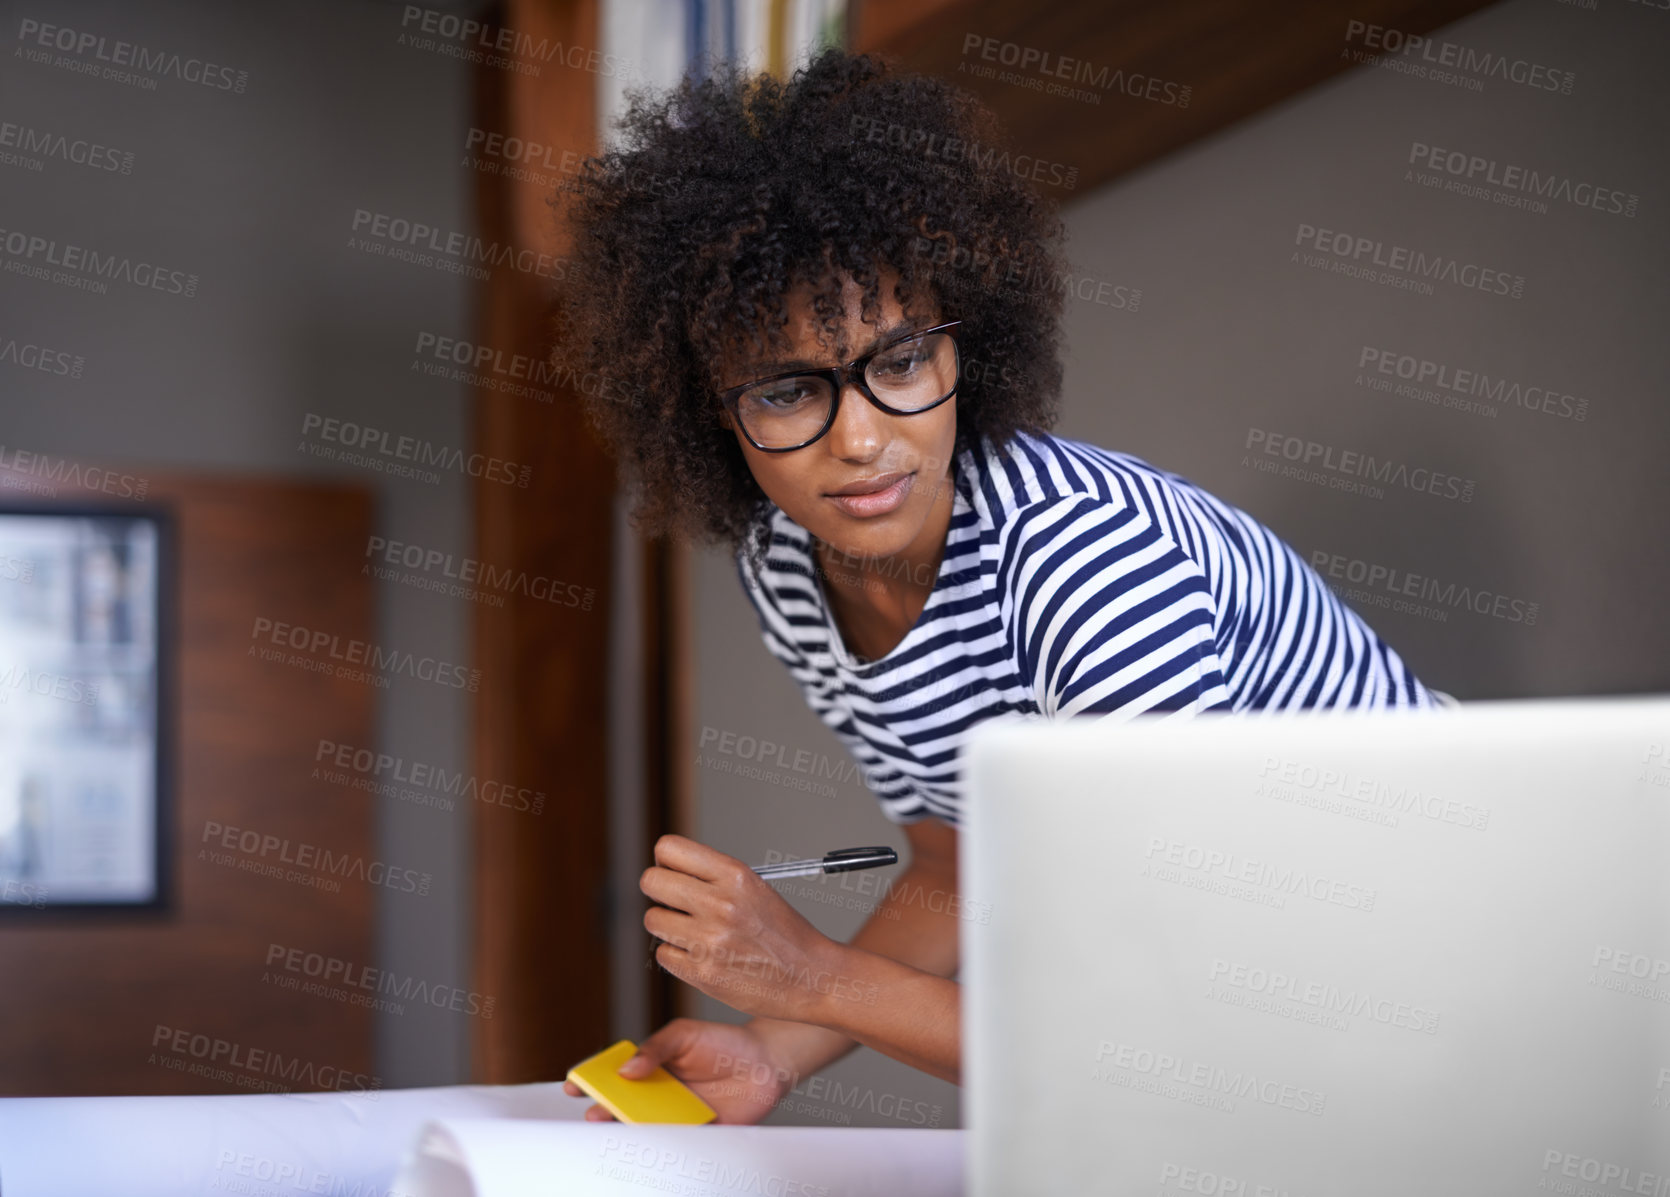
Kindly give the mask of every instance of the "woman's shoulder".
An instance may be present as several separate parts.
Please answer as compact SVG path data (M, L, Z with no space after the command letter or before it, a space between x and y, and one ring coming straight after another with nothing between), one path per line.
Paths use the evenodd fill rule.
M1186 477L1157 466L1136 454L1046 432L1018 431L1000 445L983 437L972 457L978 490L995 515L1011 516L1024 509L1034 511L1064 505L1086 508L1133 509L1144 515L1184 501L1196 501L1206 493Z

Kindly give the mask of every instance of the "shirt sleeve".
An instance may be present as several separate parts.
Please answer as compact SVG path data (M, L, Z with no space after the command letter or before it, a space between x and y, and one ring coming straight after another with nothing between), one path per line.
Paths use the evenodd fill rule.
M1230 509L1249 553L1229 562L1229 568L1247 579L1251 597L1244 624L1251 641L1227 676L1239 702L1249 709L1365 708L1374 710L1400 708L1441 709L1443 700L1419 681L1400 656L1287 542L1245 513Z
M1071 495L1039 501L1016 511L1000 552L997 580L1016 664L1046 718L1098 713L1128 717L1147 712L1193 712L1231 708L1224 670L1216 650L1213 596L1202 568L1138 508L1117 506L1095 496Z

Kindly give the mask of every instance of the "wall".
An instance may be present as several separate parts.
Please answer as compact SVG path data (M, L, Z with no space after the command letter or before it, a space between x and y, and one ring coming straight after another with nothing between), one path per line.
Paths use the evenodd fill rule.
M1559 4L1508 3L1443 30L1448 42L1574 73L1570 96L1489 79L1478 93L1381 68L1359 71L1076 204L1069 219L1072 256L1086 275L1143 290L1137 312L1070 302L1064 434L1131 452L1187 477L1266 522L1305 555L1327 553L1324 576L1354 594L1351 603L1426 679L1463 699L1657 690L1670 686L1670 630L1656 616L1670 555L1650 516L1670 509L1670 478L1655 464L1670 436L1670 413L1660 401L1670 374L1661 350L1663 281L1648 264L1670 260L1663 53L1670 48L1670 15L1627 3L1587 11ZM1417 142L1524 169L1639 196L1634 217L1550 199L1542 213L1422 185L1421 174L1452 178L1408 161ZM1296 242L1302 224L1365 238L1490 269L1522 280L1522 299L1437 281L1431 295L1338 272L1353 261ZM1311 466L1352 449L1452 477L1441 491L1473 489L1470 501L1386 483L1379 498L1333 487L1369 479L1324 468L1322 483L1258 471L1251 463L1303 466L1260 450L1274 434L1327 446ZM1400 395L1404 379L1375 369L1399 356L1508 383L1501 402L1430 383ZM1400 571L1399 582L1360 585L1333 556Z

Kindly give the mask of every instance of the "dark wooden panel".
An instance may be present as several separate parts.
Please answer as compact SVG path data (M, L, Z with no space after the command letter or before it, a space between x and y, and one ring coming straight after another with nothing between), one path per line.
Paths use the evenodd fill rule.
M1353 67L1344 51L1362 47L1362 38L1346 41L1348 21L1422 35L1487 6L1480 0L1200 0L909 0L859 0L854 48L896 56L907 69L948 78L977 96L1002 119L1014 150L1080 170L1074 191L1057 193L1057 199L1071 198ZM1187 105L1135 98L1110 87L1094 104L972 74L966 67L990 65L977 53L964 54L964 39L972 34L1055 56L1191 88Z
M0 923L0 974L6 991L0 1029L0 1094L28 1095L248 1092L263 1084L297 1090L334 1087L337 1070L349 1075L345 1088L374 1083L371 1015L364 1007L290 991L264 980L269 945L280 944L367 967L373 964L375 886L340 875L337 890L265 876L211 859L202 838L209 821L324 849L369 863L374 860L372 804L368 795L310 779L318 741L373 745L376 691L369 685L249 655L256 619L265 618L373 642L374 606L370 579L359 574L373 513L370 494L358 487L163 474L129 467L150 482L146 497L175 511L179 591L173 849L178 875L175 910L161 916L46 912L50 918ZM202 1037L203 1054L155 1043L160 1027ZM220 1075L170 1068L167 1058L214 1067ZM234 860L273 861L278 855L232 851ZM59 499L100 499L61 485ZM215 1038L240 1050L213 1052ZM270 1054L300 1061L301 1073Z
M643 662L643 726L641 740L645 750L642 860L651 862L655 841L666 832L690 836L695 825L693 765L688 747L693 741L694 713L693 645L691 640L690 547L682 542L663 538L641 541L642 570L640 591ZM646 950L647 1016L652 1028L676 1017L696 1015L697 991L664 969L650 967Z
M595 592L585 610L512 592L502 608L482 607L475 618L475 648L484 681L476 701L475 758L478 774L543 791L548 801L541 815L485 804L475 810L475 990L500 996L493 1019L476 1020L472 1072L478 1083L549 1081L610 1042L608 893L608 649L615 480L611 463L588 429L576 390L556 385L550 404L482 388L475 395L474 424L477 449L529 467L525 489L482 479L475 488L477 552L482 562ZM546 63L535 73L481 68L475 123L482 128L585 155L596 152L596 74ZM500 267L483 287L478 343L541 360L547 358L552 279ZM476 194L483 239L561 255L565 246L553 231L544 181L480 175ZM597 47L596 0L551 4L519 0L496 8L489 19L540 44Z

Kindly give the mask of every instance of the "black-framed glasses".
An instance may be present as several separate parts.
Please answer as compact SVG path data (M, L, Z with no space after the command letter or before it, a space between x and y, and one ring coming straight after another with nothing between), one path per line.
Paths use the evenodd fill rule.
M822 437L836 421L842 389L850 382L876 407L891 415L919 414L939 405L954 396L960 375L959 337L960 319L906 334L842 366L786 371L724 390L719 397L752 445L763 452L786 452L805 447Z

